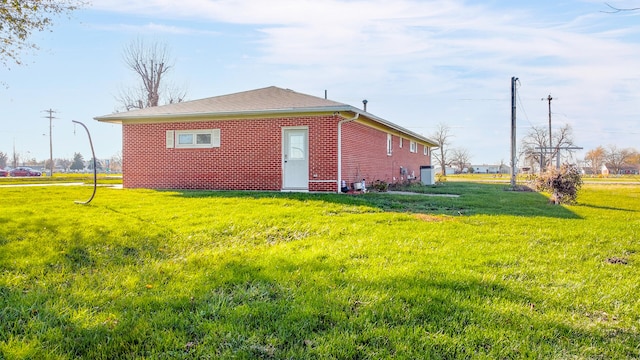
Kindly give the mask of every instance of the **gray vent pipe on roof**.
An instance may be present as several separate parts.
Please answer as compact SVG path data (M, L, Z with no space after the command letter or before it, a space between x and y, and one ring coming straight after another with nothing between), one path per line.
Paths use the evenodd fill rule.
M364 106L363 110L364 110L365 113L367 110L367 105L368 101L365 99L363 100L362 101L362 102Z

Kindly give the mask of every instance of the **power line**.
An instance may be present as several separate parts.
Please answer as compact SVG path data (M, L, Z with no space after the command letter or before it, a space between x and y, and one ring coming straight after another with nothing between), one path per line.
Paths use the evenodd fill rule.
M497 98L460 98L459 101L504 101L507 99Z
M516 92L518 103L520 105L520 109L521 109L527 121L531 127L534 127L529 118L527 114L521 99L519 92Z

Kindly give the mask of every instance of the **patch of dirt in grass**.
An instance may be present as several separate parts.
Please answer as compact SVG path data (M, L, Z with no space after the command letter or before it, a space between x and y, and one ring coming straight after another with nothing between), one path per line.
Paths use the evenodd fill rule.
M451 220L451 218L449 217L438 216L429 214L414 214L413 216L418 219L427 222L441 222Z
M527 185L515 185L515 187L508 187L503 190L508 191L528 192L535 192L536 190Z
M593 312L588 312L584 315L593 321L602 322L617 322L618 320L617 316L609 314L603 311L602 311L597 310Z
M607 260L606 261L611 264L620 264L624 265L628 264L628 260L625 258L618 257L614 256L614 257L607 258Z

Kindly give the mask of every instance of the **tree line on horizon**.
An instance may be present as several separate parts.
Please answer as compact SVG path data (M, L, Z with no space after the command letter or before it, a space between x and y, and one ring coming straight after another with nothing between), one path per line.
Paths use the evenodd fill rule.
M50 159L42 160L22 158L17 154L11 157L6 153L0 151L0 168L4 169L9 166L13 168L21 166L33 167L36 166L50 169ZM93 170L94 159L92 158L88 161L86 161L81 153L75 152L73 159L57 158L53 159L54 163L54 168L63 170L64 171L78 171L86 169ZM120 154L117 154L108 159L96 159L96 170L108 170L111 172L122 172L122 158Z
M521 140L518 160L522 165L515 165L520 168L527 168L534 172L554 166L559 156L563 164L569 163L576 166L580 166L583 170L587 169L590 174L596 175L601 174L604 165L610 174L621 174L626 168L635 168L635 172L640 172L640 152L633 147L622 148L612 143L606 147L601 145L588 151L582 160L575 157L576 145L573 138L573 132L571 126L566 124L550 134L545 126L532 127ZM434 163L440 167L441 175L446 175L446 167L454 167L458 173L471 166L471 154L468 149L457 147L451 147L453 135L450 126L441 122L431 135L432 139L439 143L440 147L433 152ZM505 165L504 159L499 162L501 167Z

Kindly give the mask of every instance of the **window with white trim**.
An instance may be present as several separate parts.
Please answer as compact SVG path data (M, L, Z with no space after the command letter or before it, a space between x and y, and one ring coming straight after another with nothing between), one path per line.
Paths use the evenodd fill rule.
M391 134L387 134L387 155L392 155L392 136Z
M430 155L429 154L429 148L425 145L423 145L423 154L426 156Z
M167 130L166 139L167 148L207 148L220 147L220 129L200 129L196 130Z
M417 143L414 141L410 141L410 152L415 153L417 153Z
M399 137L399 148L402 148L403 146L403 138L401 137Z

